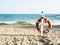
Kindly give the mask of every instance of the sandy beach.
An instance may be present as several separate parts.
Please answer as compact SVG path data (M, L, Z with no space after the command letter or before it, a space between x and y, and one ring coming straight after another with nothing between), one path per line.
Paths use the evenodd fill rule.
M1 25L0 28L0 45L60 45L60 38L59 34L60 36L60 31L54 30L51 29L49 33L45 34L44 33L44 37L41 37L40 32L38 32L35 26L29 25L23 26L25 25ZM58 26L53 26L53 28L56 28ZM59 25L58 27L60 27Z

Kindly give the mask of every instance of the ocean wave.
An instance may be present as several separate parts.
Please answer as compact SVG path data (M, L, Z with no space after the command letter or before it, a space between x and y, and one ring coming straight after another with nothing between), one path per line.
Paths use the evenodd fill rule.
M13 21L7 22L9 21L5 22L1 21L0 23L12 24L16 23L18 21Z
M60 20L51 20L51 24L54 25L60 25ZM36 20L30 20L25 22L28 22L34 25L36 24Z
M51 24L54 25L60 25L60 20L51 20Z
M19 22L24 22L29 23L35 25L36 24L36 20L28 20L24 21L25 20L21 21L13 21L7 22L9 21L5 22L0 22L1 23L12 24ZM51 20L51 24L54 25L60 25L60 20Z

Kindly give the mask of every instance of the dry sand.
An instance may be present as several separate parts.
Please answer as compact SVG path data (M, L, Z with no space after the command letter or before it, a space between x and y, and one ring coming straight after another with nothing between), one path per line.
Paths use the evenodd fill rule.
M45 33L43 38L40 34L40 32L38 32L34 26L22 26L10 25L6 25L4 26L0 26L0 45L60 45L60 38L59 34L60 36L60 31L57 31L55 30L56 31L50 30L50 32L46 34Z

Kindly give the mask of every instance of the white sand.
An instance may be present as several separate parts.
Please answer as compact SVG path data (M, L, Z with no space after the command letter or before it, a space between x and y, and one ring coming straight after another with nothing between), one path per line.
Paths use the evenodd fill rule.
M29 26L25 27L22 26L22 27L21 26L0 26L0 45L46 45L46 44L49 45L49 44L53 43L54 45L57 45L58 43L60 43L60 36L59 35L60 35L60 32L57 31L51 31L49 33L46 34L44 34L45 37L42 37L40 36L40 32L37 31L36 28L33 27L29 27ZM46 37L46 38L45 38Z

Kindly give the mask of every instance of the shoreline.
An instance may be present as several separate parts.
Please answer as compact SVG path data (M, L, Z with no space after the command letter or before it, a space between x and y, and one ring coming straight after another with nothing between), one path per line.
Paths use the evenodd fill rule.
M23 23L28 24L35 25L36 21L33 22L29 21L10 21L12 22L0 22L0 26L2 23L5 24L19 24L17 23L21 24L25 24ZM58 22L54 22L55 20L52 22L51 20L51 24L54 25L60 25L60 23ZM59 20L58 19L58 21L59 21Z
M25 26L25 28L30 27L36 28L35 25L29 24L23 25L25 24L21 25L23 24L19 25L21 24L9 24L7 25L0 25L1 26L18 26L19 28L19 26L24 28ZM60 29L60 25L52 25L52 28L56 28Z

